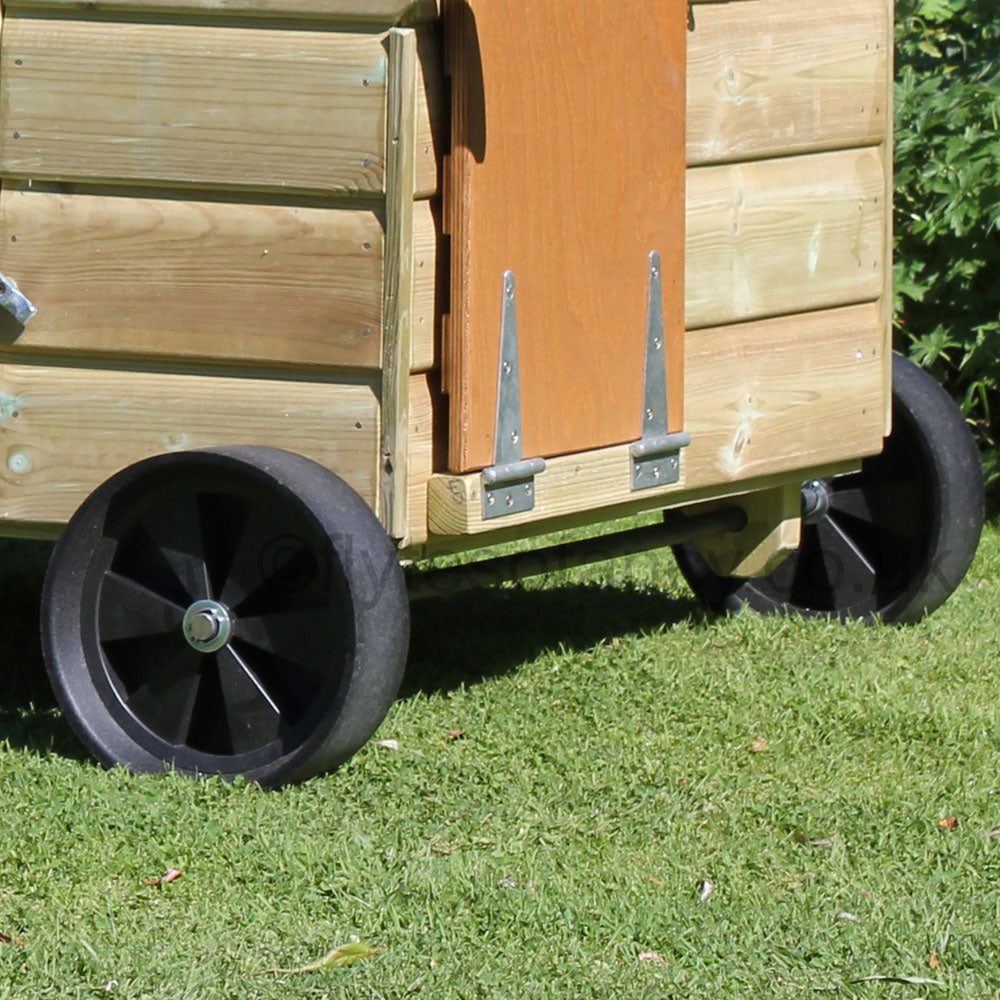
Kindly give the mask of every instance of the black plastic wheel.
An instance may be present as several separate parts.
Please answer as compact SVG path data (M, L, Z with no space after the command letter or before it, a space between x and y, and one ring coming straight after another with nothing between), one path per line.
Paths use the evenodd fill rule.
M347 484L316 462L278 449L243 447L160 455L127 468L98 488L74 515L54 551L43 590L43 646L50 678L64 713L87 748L105 765L121 764L136 772L154 772L170 765L183 772L245 777L270 786L301 779L340 765L372 735L392 703L401 680L408 645L409 611L404 579L393 546L369 508Z
M978 450L964 418L951 398L931 376L905 358L893 357L893 429L881 454L864 460L859 473L804 485L804 515L801 546L768 576L748 580L716 576L691 543L674 547L678 565L696 596L716 613L734 612L745 606L760 612L778 612L902 622L915 622L941 605L962 581L976 551L984 518L984 486Z

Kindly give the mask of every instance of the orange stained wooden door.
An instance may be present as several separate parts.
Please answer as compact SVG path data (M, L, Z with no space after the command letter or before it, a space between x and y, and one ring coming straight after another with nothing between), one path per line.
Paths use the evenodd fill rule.
M686 0L446 0L447 69L452 79L452 151L445 164L445 228L451 237L451 303L445 323L444 384L449 394L449 467L457 473L480 469L493 463L503 274L510 269L516 276L524 455L549 457L637 440L641 429L650 252L659 251L662 261L671 431L682 428Z

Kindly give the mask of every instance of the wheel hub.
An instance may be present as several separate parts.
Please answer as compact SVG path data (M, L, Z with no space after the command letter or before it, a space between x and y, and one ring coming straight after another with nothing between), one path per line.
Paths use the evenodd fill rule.
M215 652L227 644L231 636L233 623L230 613L221 603L209 600L201 600L192 604L187 610L183 618L182 627L185 638L191 647L200 652L207 653Z
M803 484L801 489L802 503L802 521L807 524L813 524L822 520L830 510L832 494L829 484L821 480L812 480Z

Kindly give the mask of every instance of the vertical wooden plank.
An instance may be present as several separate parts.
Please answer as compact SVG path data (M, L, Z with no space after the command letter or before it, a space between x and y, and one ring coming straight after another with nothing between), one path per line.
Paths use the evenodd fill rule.
M885 242L887 260L884 269L885 284L881 300L882 320L885 338L883 360L884 369L885 437L890 435L892 427L892 367L894 290L893 285L894 270L893 263L894 233L893 205L894 189L894 140L893 125L894 119L895 39L895 0L882 0L886 5L888 27L886 37L880 41L887 49L888 70L885 82L885 118L887 128L883 143L884 165L886 183L883 203L886 229Z
M413 29L393 29L389 34L387 134L386 211L383 314L384 322L381 397L380 509L383 526L404 548L407 543L408 521L407 473L408 467L409 384L412 330L414 199L416 182L417 38Z

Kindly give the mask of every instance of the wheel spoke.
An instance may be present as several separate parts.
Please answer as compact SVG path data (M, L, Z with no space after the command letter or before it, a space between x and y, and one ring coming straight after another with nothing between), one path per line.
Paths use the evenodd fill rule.
M303 526L254 508L247 517L225 582L220 591L220 600L239 614L255 615L279 608L288 609L316 606L318 588L321 592L323 575L317 554L318 546L313 540L302 536Z
M198 654L202 661L201 675L183 743L194 749L219 756L233 754L233 743L229 728L229 720L218 667L215 655L204 655Z
M216 493L205 493L198 496L198 511L210 591L212 596L221 595L229 578L244 535L251 512L251 502L241 497L224 495Z
M185 742L200 683L198 674L186 673L170 679L166 685L149 684L140 689L127 703L128 708L144 724L167 742L179 747Z
M294 663L314 673L326 673L330 664L341 655L344 647L344 638L340 630L331 628L331 612L325 608L320 610L296 611L238 618L234 631L235 637L240 641L286 662Z
M137 720L168 741L176 744L183 742L195 695L198 688L203 658L185 642L178 629L175 633L125 638L103 642L102 647L110 678L115 685L124 704Z
M827 610L844 611L873 602L877 589L877 569L851 537L828 516L814 526L817 541L809 569L825 596Z
M285 729L283 715L280 707L250 666L234 649L227 647L215 654L232 753L246 753L266 745L279 737Z
M98 615L99 635L102 642L145 636L160 635L180 630L184 612L183 607L137 582L114 572L108 572L102 580Z
M924 505L920 491L920 485L915 479L903 482L879 484L861 487L834 489L831 506L833 512L850 516L857 522L871 522L881 531L886 531L907 538L919 537L924 531L923 519Z
M169 561L144 528L137 526L120 546L116 554L112 568L119 575L137 582L147 589L178 605L186 605L192 601L190 592Z
M802 526L802 540L798 554L794 556L794 572L786 590L778 574L788 573L790 559L778 569L778 573L764 578L756 586L768 593L769 597L779 604L788 604L794 607L812 610L832 610L832 587L817 536L817 525L810 524Z
M335 670L328 669L321 673L298 662L286 660L266 650L234 640L229 648L240 657L272 702L277 705L282 716L290 726L295 724L315 703L325 685L335 685L340 677Z
M831 512L831 520L843 530L866 555L877 570L878 586L882 601L903 591L921 570L926 561L928 544L926 532L922 530L918 534L887 529L866 520L857 519L841 512ZM917 519L917 524L922 528L922 519Z
M193 497L185 497L146 512L121 544L116 555L113 567L115 571L180 604L184 604L208 597L209 584L203 554L197 505Z

